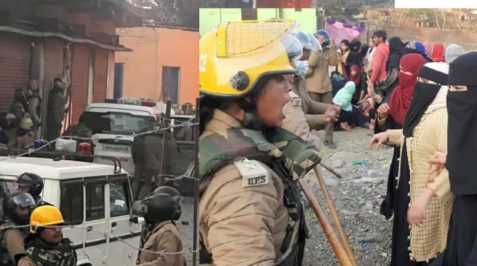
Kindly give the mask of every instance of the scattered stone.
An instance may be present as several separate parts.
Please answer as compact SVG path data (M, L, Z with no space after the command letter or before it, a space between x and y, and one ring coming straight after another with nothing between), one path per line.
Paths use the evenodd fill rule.
M343 160L335 159L337 160L333 160L330 164L329 167L331 167L333 169L339 169L343 167L344 166L344 162Z
M375 178L365 177L361 178L351 181L353 182L356 183L366 183L364 182L376 183L376 184L384 181Z
M358 261L358 265L390 265L390 248L392 229L392 221L386 221L383 216L379 214L379 207L387 188L387 178L389 163L392 157L392 149L368 150L369 138L366 134L369 130L361 129L354 129L350 132L335 131L336 150L327 150L322 146L322 157L324 162L345 177L341 180L334 177L324 169L322 171L330 193L335 202L343 228L349 239L354 255ZM338 266L335 256L318 222L310 208L306 212L307 221L311 235L307 242L303 266L321 265L332 266ZM331 223L333 222L322 193L319 189L313 186L322 208ZM369 165L352 165L353 160L360 160L367 161ZM317 180L313 175L309 180ZM322 135L323 131L318 132Z
M359 239L359 242L362 243L371 243L380 242L382 237L382 235L377 233L368 233Z

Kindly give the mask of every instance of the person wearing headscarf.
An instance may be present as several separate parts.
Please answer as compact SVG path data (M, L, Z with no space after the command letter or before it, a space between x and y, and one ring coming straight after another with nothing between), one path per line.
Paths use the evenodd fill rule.
M418 54L408 54L403 57L400 61L399 83L397 88L394 90L389 99L389 114L392 119L400 125L403 125L406 114L409 109L417 78L419 72L425 62L424 58Z
M390 54L387 66L387 70L390 71L390 69L398 69L399 67L399 63L400 59L404 53L404 49L406 45L400 38L401 37L393 36L395 37L391 37L388 41L390 50Z
M412 50L416 53L418 53L422 56L423 56L426 61L428 62L432 62L432 59L428 55L425 46L421 42L417 41L410 41L407 45L406 47Z
M426 51L425 47L421 42L417 41L415 43L415 48L421 55L425 55L427 54Z
M405 117L409 108L414 88L420 68L424 65L425 61L419 54L415 53L405 55L401 58L400 63L399 82L397 86L394 90L388 102L380 105L377 111L377 119L375 131L377 133L390 129L402 129ZM380 208L380 212L386 219L390 219L392 217L394 208L394 195L395 179L399 174L399 165L400 151L399 147L395 147L389 170L387 192Z
M348 64L348 58L350 54L351 51L350 46L350 42L346 39L341 41L340 46L338 51L339 53L339 61L337 65L337 70L340 74L346 78L350 77L349 76L349 71L350 67Z
M433 156L436 151L445 151L447 147L447 114L446 105L447 87L443 85L447 83L448 64L444 63L428 63L420 71L419 80L416 84L411 106L407 113L403 130L388 130L374 136L371 142L372 147L387 144L401 147L401 155L399 176L392 183L392 194L394 214L391 265L402 266L424 266L438 260L437 258L446 248L448 229L453 197L450 191L449 176L448 171L443 171L437 175L429 175L427 160Z
M378 94L384 97L388 96L397 83L398 79L399 67L399 62L401 58L405 53L405 45L399 37L395 36L388 40L389 45L390 53L386 69L387 75L385 80L379 84L376 90Z
M431 60L432 58L433 62L444 62L445 58L445 49L443 44L441 43L435 43L433 46L432 55Z
M465 53L465 51L463 47L459 45L455 44L451 44L446 48L445 53L445 62L449 63L449 64L453 61L459 56Z
M350 76L349 80L353 82L354 82L356 89L355 93L354 93L352 102L353 104L357 104L363 99L364 95L366 92L366 80L365 73L363 72L361 67L355 64L354 63L351 67L350 72Z
M423 44L425 48L426 52L426 55L430 57L432 56L433 50L433 46L434 46L432 42L424 42L424 44Z
M355 39L351 41L349 45L350 51L349 56L348 54L346 65L350 67L351 69L351 66L356 65L360 67L363 65L363 59L365 55L362 51L363 46L360 41Z
M462 266L477 265L477 180L475 176L475 159L477 148L477 124L475 120L477 113L477 61L477 52L470 52L456 58L450 63L448 80L449 90L447 98L448 120L448 152L438 152L430 162L439 166L433 170L438 173L444 171L443 167L446 167L451 177L449 185L454 196L454 201L448 235L447 249L444 255L444 266Z

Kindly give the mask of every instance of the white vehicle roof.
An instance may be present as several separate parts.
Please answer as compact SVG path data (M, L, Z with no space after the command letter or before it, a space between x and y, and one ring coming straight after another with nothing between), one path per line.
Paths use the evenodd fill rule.
M160 109L156 107L152 107L139 105L128 104L106 103L92 103L87 106L86 111L95 112L117 112L130 113L136 115L150 116L154 116L161 113Z
M56 161L52 159L48 158L22 157L0 157L0 176L12 176L16 177L22 173L27 172L31 172L36 174L45 179L61 180L78 178L99 176L114 175L114 166L110 165L92 163L68 160L62 160ZM123 170L122 173L126 173Z

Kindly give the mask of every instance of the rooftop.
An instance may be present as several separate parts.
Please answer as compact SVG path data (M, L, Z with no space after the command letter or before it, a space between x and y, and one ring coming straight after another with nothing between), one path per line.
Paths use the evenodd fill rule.
M101 176L114 175L114 167L111 165L99 164L67 160L55 160L48 158L24 157L0 157L0 176L10 176L15 177L25 172L31 172L36 174L45 179L61 180L79 178Z

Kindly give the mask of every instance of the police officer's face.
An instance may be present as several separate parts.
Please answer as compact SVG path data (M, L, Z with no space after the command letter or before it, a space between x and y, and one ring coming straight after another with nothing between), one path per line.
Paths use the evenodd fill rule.
M285 117L282 110L285 105L290 99L288 92L289 92L289 82L285 78L281 77L276 79L272 79L268 81L264 88L262 93L257 97L256 103L257 109L257 113L258 117L262 119L267 126L272 127L280 127Z
M59 243L62 239L63 238L62 231L60 226L51 226L53 227L48 227L41 231L40 236L46 241L52 243Z
M308 60L310 56L311 51L307 49L303 49L303 53L301 58L299 59L302 60Z
M30 208L26 207L24 207L18 206L16 209L17 215L23 219L23 218L27 220L29 218L30 212Z
M29 185L21 183L18 183L17 186L17 192L20 193L29 193L30 187Z

